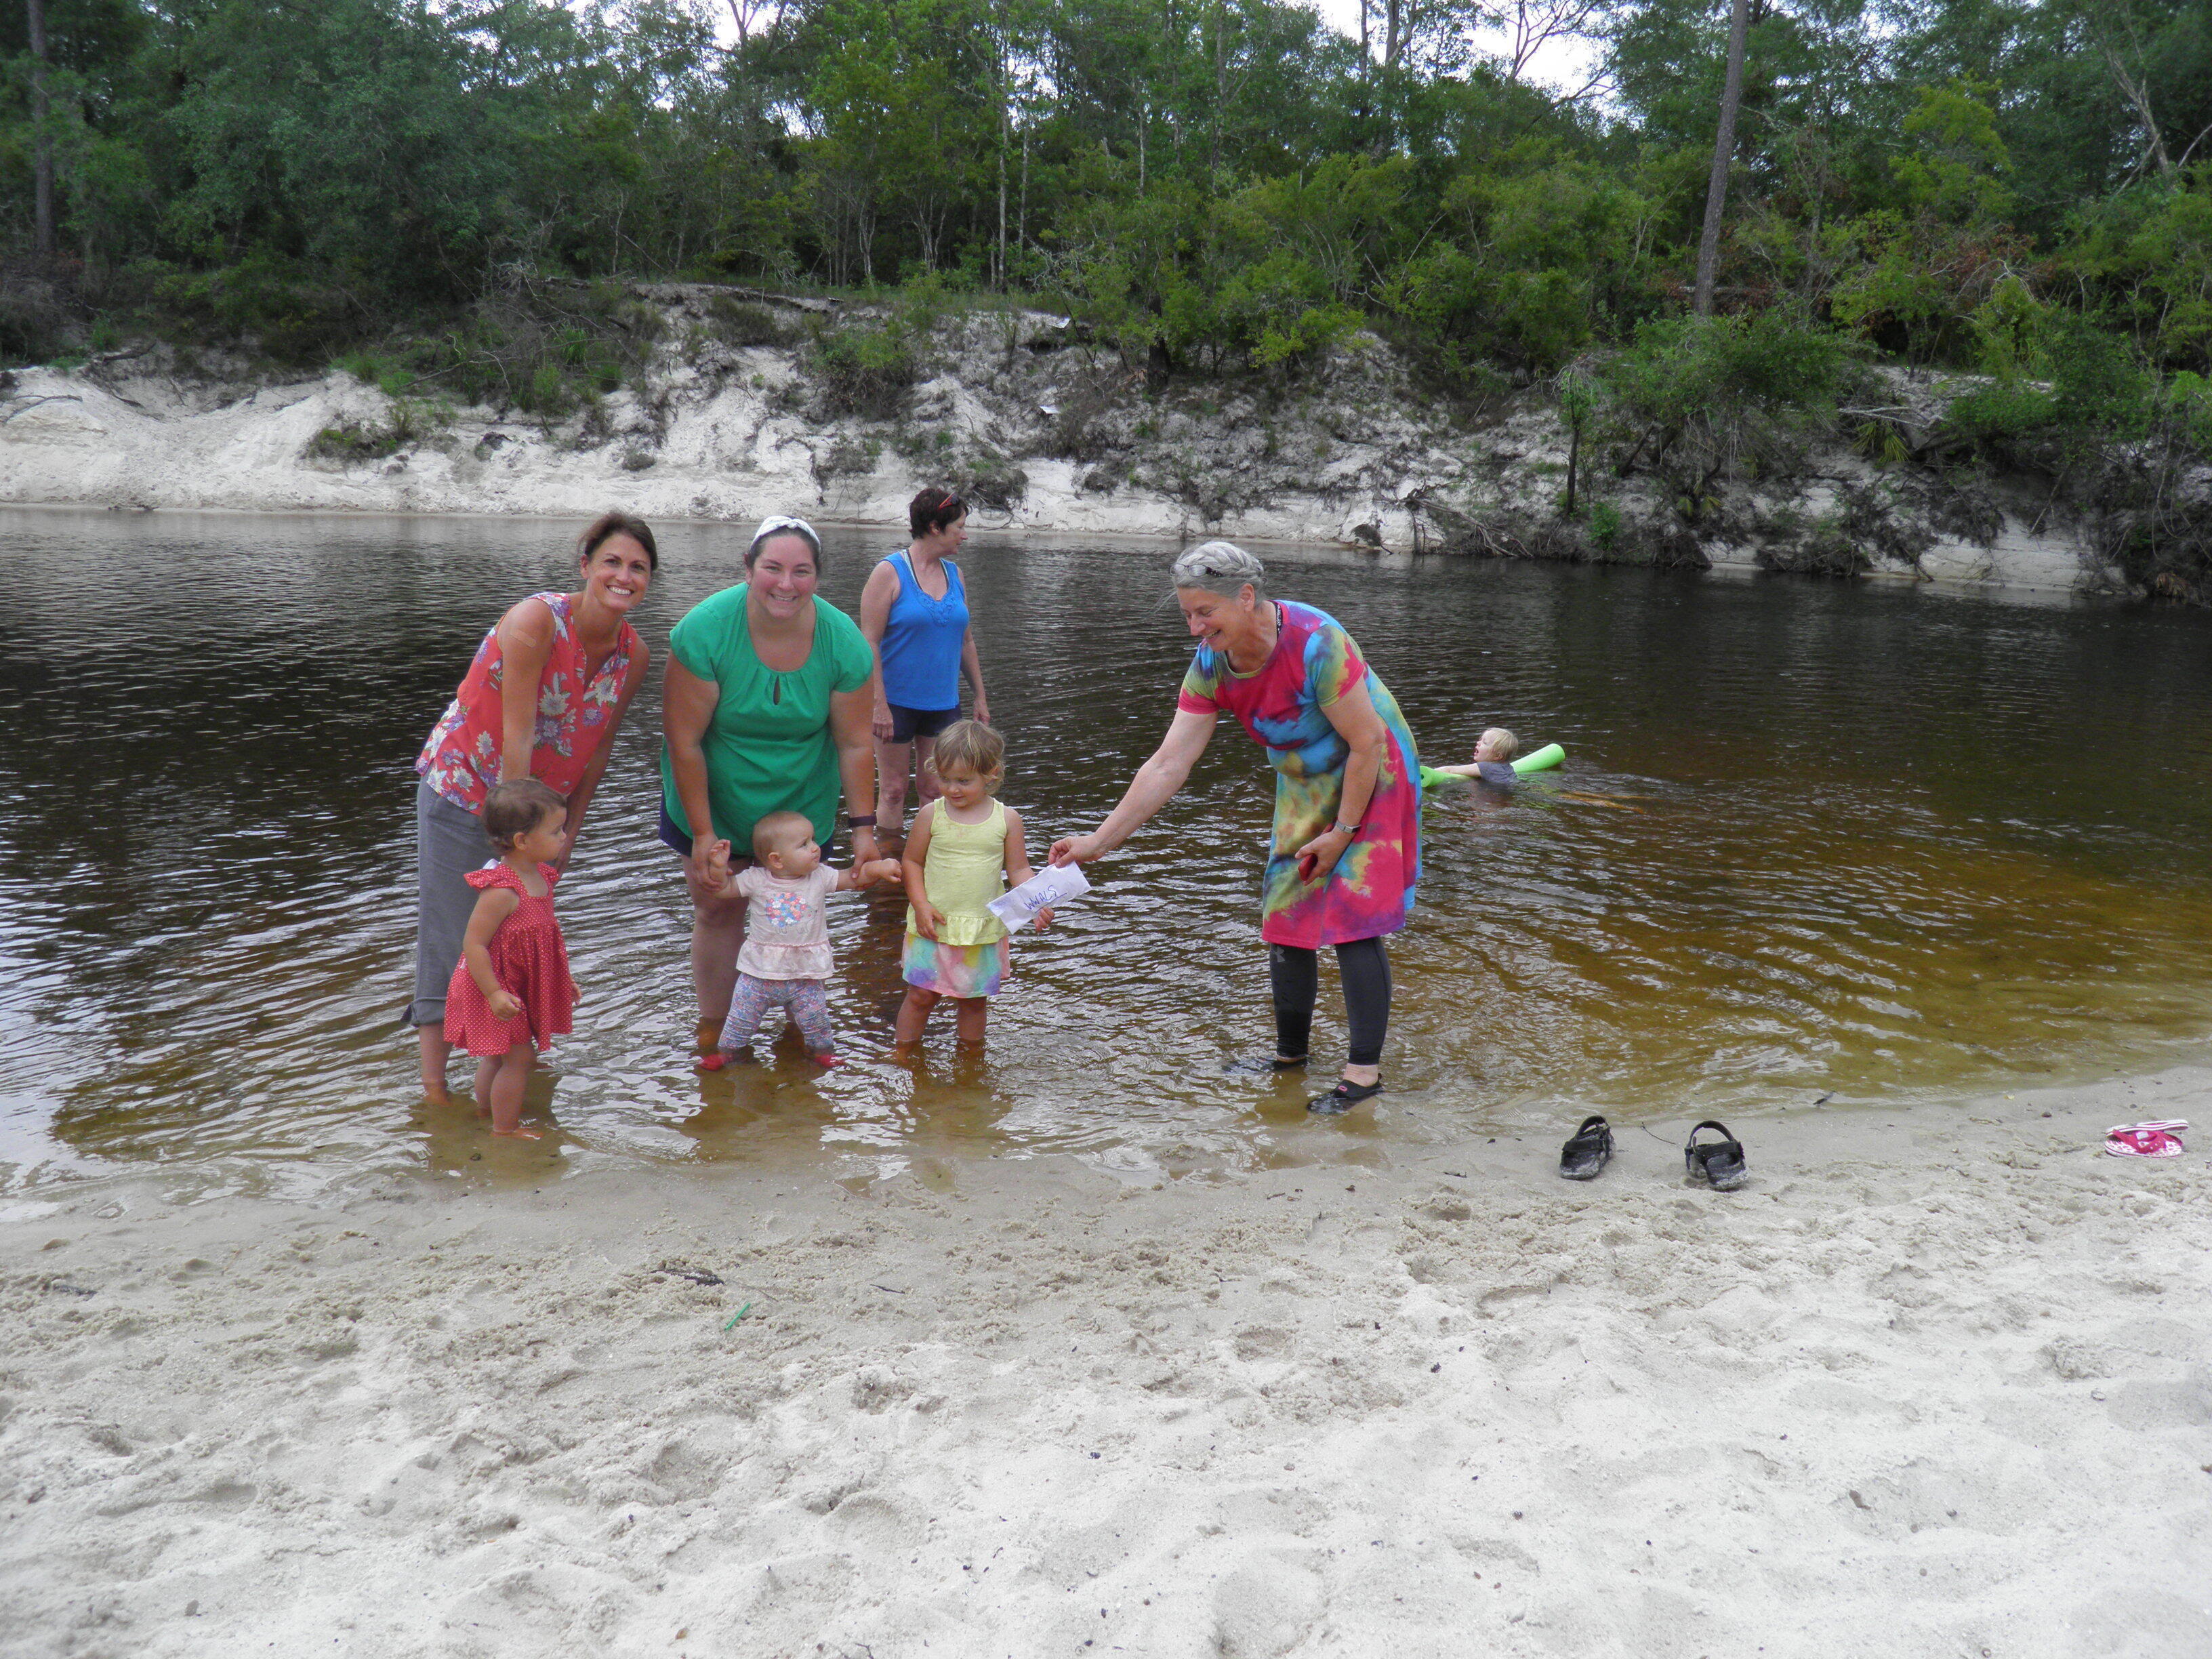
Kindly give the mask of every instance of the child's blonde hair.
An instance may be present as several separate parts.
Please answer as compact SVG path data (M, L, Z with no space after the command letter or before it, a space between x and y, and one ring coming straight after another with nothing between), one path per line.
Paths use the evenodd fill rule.
M805 814L792 811L779 811L768 813L757 821L751 839L755 858L763 863L772 853L780 853L795 847L814 833L812 823Z
M1006 746L1002 736L990 726L969 718L951 723L936 738L930 764L941 775L951 769L966 769L988 781L1003 777Z
M1502 762L1510 762L1519 751L1518 738L1513 732L1502 726L1485 729L1479 740L1480 744L1493 745L1497 759Z
M495 785L486 794L482 818L484 832L494 848L502 854L509 853L521 836L534 830L553 811L565 811L566 803L563 796L539 779L530 778Z

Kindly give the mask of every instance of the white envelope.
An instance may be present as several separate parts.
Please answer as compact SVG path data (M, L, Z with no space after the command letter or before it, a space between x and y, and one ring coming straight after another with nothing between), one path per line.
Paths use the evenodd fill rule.
M1063 866L1048 866L1036 872L1031 878L990 902L988 908L1011 931L1018 931L1032 921L1040 911L1089 891L1091 886L1079 866L1073 864Z

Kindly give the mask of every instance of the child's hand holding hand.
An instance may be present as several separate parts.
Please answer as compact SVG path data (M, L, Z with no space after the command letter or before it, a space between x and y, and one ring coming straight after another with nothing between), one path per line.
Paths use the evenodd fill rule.
M1035 930L1042 932L1049 926L1054 917L1054 908L1048 906L1039 910L1034 920Z
M709 881L716 886L726 886L731 876L731 843L726 839L717 839L709 845L707 861L707 874Z
M495 1019L504 1021L514 1019L521 1014L522 1009L519 1000L505 989L501 988L490 994L486 1000L489 1011Z
M901 880L902 877L902 867L900 860L894 859L880 859L860 866L860 872L865 881L871 883Z

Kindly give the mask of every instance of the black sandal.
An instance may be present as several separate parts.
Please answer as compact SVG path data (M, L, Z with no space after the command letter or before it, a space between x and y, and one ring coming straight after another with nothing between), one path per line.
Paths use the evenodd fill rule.
M1685 1147L1686 1170L1692 1183L1703 1179L1717 1190L1731 1190L1743 1184L1748 1177L1743 1148L1724 1125L1714 1121L1704 1121L1695 1126ZM1698 1134L1711 1128L1722 1138L1717 1141L1699 1143Z
M1609 1161L1613 1151L1613 1137L1607 1121L1601 1115L1593 1115L1586 1118L1575 1133L1564 1144L1560 1157L1559 1175L1565 1179L1584 1181L1595 1178Z
M1311 1113L1324 1115L1340 1115L1381 1093L1383 1086L1379 1079L1373 1085L1361 1085L1340 1078L1334 1086L1327 1093L1315 1097L1308 1102L1308 1110Z

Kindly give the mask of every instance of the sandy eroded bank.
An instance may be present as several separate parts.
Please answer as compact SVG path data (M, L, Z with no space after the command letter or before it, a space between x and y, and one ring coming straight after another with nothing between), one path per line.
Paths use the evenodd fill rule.
M2099 1157L2105 1127L2144 1115L2212 1116L2212 1073L2179 1072L2045 1097L1788 1115L1744 1126L1756 1180L1733 1196L1685 1188L1676 1141L1626 1128L1613 1169L1587 1188L1556 1180L1548 1142L1384 1146L1378 1161L1130 1188L1066 1160L933 1164L858 1191L804 1171L684 1169L517 1186L411 1176L319 1205L163 1201L160 1174L45 1189L0 1224L0 1651L10 1655L1442 1655L2197 1656L2212 1649L2212 1181L2203 1147L2162 1164Z
M133 349L78 370L22 369L0 386L0 502L114 507L592 516L614 504L654 520L754 520L770 512L800 512L837 523L898 526L919 483L953 480L975 504L975 528L1184 541L1207 535L1396 552L1476 550L1754 568L1807 568L1805 547L1871 513L1917 552L1903 560L1861 537L1875 574L2065 592L2112 580L2083 558L2079 537L2048 513L2047 490L2021 485L1980 504L1971 536L1956 512L1931 507L1929 478L1873 465L1842 442L1817 446L1791 473L1729 488L1727 509L1685 529L1667 489L1585 463L1584 490L1602 490L1622 535L1652 546L1579 542L1557 521L1569 441L1546 396L1503 398L1478 417L1439 400L1382 341L1361 336L1321 374L1292 384L1196 383L1154 397L1109 354L1071 344L1064 319L1033 313L945 322L924 380L899 393L897 412L866 419L827 407L804 344L737 347L714 337L714 289L653 283L636 291L664 318L665 337L637 381L561 420L439 403L434 385L398 400L342 371L291 380L167 373L162 351ZM1927 404L1936 392L1917 385L1905 401Z

